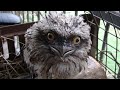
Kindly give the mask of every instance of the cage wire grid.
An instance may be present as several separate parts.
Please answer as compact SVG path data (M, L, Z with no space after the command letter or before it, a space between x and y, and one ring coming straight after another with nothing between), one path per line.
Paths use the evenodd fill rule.
M109 78L113 78L115 79L120 78L120 45L119 47L120 41L120 11L82 11L80 14L79 11L71 11L73 12L72 14L76 16L81 14L82 16L84 13L84 18L86 18L86 22L92 27L94 27L94 33L90 33L91 37L94 38L92 42L93 43L95 43L94 45L92 44L92 51L94 48L95 53L95 57L94 58L104 66L107 74ZM2 63L7 65L3 68L5 69L1 71L0 74L3 74L0 78L6 78L2 76L6 76L7 79L8 78L19 77L21 74L18 73L18 70L21 69L23 74L28 75L29 73L28 67L26 70L26 64L24 67L23 63L24 63L23 61L19 62L18 64L13 62L17 60L14 60L19 57L22 61L23 59L23 55L21 53L21 49L22 51L24 47L24 43L19 41L20 46L21 46L19 51L20 53L17 57L16 53L9 53L9 55L12 54L14 54L14 56L13 60L5 59L5 61L6 62ZM22 23L24 23L36 21L41 20L41 19L43 16L44 15L50 11L15 11L15 14L19 15L21 17ZM5 39L9 40L13 42L15 42L13 38L7 38L2 36L1 39L1 40ZM1 47L0 50L1 53L0 54L1 62L3 62L2 53L3 53L2 50L3 47ZM66 14L68 14L68 11L62 11ZM91 18L93 19L91 19L87 16L89 15L93 16ZM11 64L12 63L14 63L14 64L15 65ZM13 73L14 71L14 75L12 75ZM19 69L18 68L16 67L19 67ZM4 72L6 73L1 73Z
M120 78L119 72L120 74L119 67L120 69L119 63L120 63L119 59L119 55L120 51L119 44L118 42L120 42L120 31L119 33L120 26L116 25L116 24L120 22L118 21L117 23L113 23L115 22L113 18L118 17L120 17L120 16L115 15L114 17L112 16L113 12L109 11L107 11L107 14L108 14L110 18L107 20L105 19L109 17L105 17L102 15L106 14L106 11L104 14L103 11L95 11L97 12L93 11L95 12L91 12L91 14L99 18L100 18L100 25L96 26L99 27L98 32L98 37L95 37L98 39L98 43L97 48L95 47L97 49L96 52L96 59L101 62L102 62L102 63L107 71L112 74L114 78ZM102 36L103 34L103 39L101 39L101 35L99 34L103 33ZM100 42L100 40L102 45L100 49ZM112 39L114 39L113 45L112 43ZM95 14L98 13L99 13L99 16ZM117 13L119 14L120 12L118 11ZM111 38L112 37L114 38ZM110 65L111 64L113 65Z

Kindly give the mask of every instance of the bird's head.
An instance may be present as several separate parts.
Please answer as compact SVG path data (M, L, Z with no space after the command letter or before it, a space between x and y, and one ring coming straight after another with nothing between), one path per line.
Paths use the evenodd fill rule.
M66 16L65 14L61 13L59 14L55 12L53 13L50 12L50 13L37 23L36 23L31 27L27 30L26 35L25 34L27 44L30 49L31 53L31 62L35 60L36 62L41 61L45 61L45 60L52 63L53 62L68 62L73 60L73 62L77 61L86 59L88 55L88 53L91 47L90 32L90 28L88 24L83 21L85 20L81 17L83 16ZM37 59L39 60L32 59L35 57L39 58Z

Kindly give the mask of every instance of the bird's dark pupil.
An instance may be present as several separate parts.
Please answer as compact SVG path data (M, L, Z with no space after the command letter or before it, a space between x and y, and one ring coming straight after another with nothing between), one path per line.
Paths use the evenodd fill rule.
M49 38L52 39L53 38L52 35L49 35Z
M79 39L76 39L76 42L79 42Z

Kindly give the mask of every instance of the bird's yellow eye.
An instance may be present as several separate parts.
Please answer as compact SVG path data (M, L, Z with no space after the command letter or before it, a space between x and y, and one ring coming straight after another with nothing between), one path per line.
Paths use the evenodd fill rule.
M73 38L73 44L77 45L78 44L80 43L80 37L77 36Z
M54 40L54 34L50 33L48 33L47 36L48 40Z

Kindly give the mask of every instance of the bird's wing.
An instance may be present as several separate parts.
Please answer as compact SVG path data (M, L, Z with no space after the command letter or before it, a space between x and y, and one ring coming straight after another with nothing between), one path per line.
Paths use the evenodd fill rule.
M90 56L89 57L87 60L88 62L87 68L79 73L79 74L74 77L74 79L107 79L106 74L106 73L103 68L102 65L99 64L95 59Z

